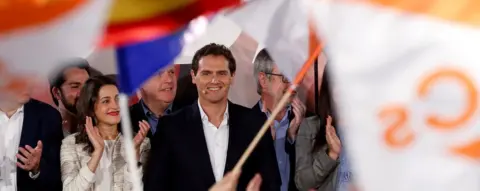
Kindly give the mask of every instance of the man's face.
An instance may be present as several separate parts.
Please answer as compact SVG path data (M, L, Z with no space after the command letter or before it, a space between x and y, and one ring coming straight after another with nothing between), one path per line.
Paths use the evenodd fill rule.
M228 94L229 88L233 81L234 74L230 72L227 59L223 56L207 55L200 59L199 64L198 70L196 74L191 70L192 83L196 84L199 95L200 98L207 101L211 103L217 103L228 98Z
M274 66L274 67L271 73L261 73L259 77L260 78L259 80L264 92L262 93L265 93L269 95L274 99L275 103L277 103L287 91L289 86L290 86L290 82L288 80L280 71L277 66Z
M76 109L75 105L80 93L81 89L86 81L88 80L89 76L87 70L79 68L70 68L66 70L65 69L64 74L65 82L60 86L60 90L55 93L55 95L56 99L64 105L66 109L73 113L76 113Z
M160 72L152 77L145 83L141 89L142 96L146 97L146 98L164 102L167 103L172 103L176 95L177 85L177 78L175 72L174 67L172 66Z
M19 104L23 104L27 103L30 99L32 89L31 87L34 80L29 79L24 76L18 76L9 72L6 67L4 63L0 60L0 101L14 103Z
M30 100L32 92L32 82L27 79L20 77L19 78L15 78L10 80L9 83L5 86L0 88L0 89L5 90L7 90L1 94L3 95L0 95L0 100L9 102L19 104L24 104L28 102Z

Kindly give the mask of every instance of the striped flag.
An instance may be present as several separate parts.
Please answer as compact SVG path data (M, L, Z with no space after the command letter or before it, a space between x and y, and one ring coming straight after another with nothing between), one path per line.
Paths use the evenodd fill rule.
M86 56L90 53L96 44L99 36L103 33L103 28L107 13L110 4L110 0L70 0L68 1L4 1L0 2L0 93L23 87L27 84L28 79L34 79L35 76L44 77L53 69L59 67L61 60L73 57Z
M330 58L334 61L329 68L334 75L334 88L339 91L337 99L340 112L348 129L344 129L356 181L360 190L375 191L424 191L428 190L443 191L459 190L464 191L480 191L480 124L478 94L480 79L480 0L444 0L428 1L406 0L324 1L302 0L302 6L314 16L319 31L328 44Z
M202 15L212 13L222 8L239 4L240 0L155 0L142 1L130 0L118 0L113 6L109 25L105 36L102 43L103 46L113 46L117 47L117 65L119 76L120 90L127 94L132 94L139 88L144 81L164 67L171 64L176 56L181 52L184 41L196 33L195 22L189 27L188 25L192 20ZM205 25L208 24L208 17L202 17L196 20Z

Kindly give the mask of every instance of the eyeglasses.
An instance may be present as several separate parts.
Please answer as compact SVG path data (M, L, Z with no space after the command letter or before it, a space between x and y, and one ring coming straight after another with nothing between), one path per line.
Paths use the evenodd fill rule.
M278 76L282 78L282 82L285 83L289 83L290 82L288 78L281 74L269 73L264 73L268 75Z

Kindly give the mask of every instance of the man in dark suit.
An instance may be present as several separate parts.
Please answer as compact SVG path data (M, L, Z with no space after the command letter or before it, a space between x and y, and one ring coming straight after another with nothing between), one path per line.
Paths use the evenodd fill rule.
M183 107L185 104L175 99L177 90L177 77L173 66L159 72L148 80L140 89L141 99L135 104L130 107L130 115L131 117L133 129L136 133L139 129L139 121L145 120L150 124L151 128L147 136L152 139L155 132L156 134L158 121L162 116L169 114ZM189 105L193 102L189 102Z
M197 87L199 98L195 103L173 114L162 117L159 121L159 128L152 144L151 156L145 176L145 190L207 190L216 182L221 180L226 172L231 171L265 121L248 108L229 102L228 95L229 88L232 83L236 68L235 61L230 51L225 46L212 43L203 47L195 53L192 63L191 77L192 81ZM271 134L267 133L262 139L243 167L238 186L239 190L244 190L249 182L257 172L263 177L262 190L279 190L281 184L273 146Z
M60 114L56 109L45 103L30 98L29 87L18 88L10 92L0 95L0 157L0 161L2 173L0 173L0 190L16 190L20 191L37 190L62 190L61 174L60 167L60 152L61 142L63 138L62 125L62 119Z
M282 181L281 191L296 191L297 189L294 182L295 168L295 140L299 127L305 116L306 106L294 95L291 101L276 117L274 122L271 127L271 131L274 139L276 156ZM289 79L282 75L275 63L266 50L260 51L254 62L254 74L257 85L257 92L261 97L260 101L252 108L257 114L266 120L270 115L271 112L287 90L290 85Z
M132 121L133 131L138 132L139 129L138 122L144 120L149 123L151 128L147 136L148 138L152 139L157 129L158 119L163 116L167 115L184 107L184 106L191 105L194 101L198 99L196 88L192 87L192 79L189 75L184 77L177 81L176 73L173 66L161 71L156 75L149 79L140 89L141 99L130 107L130 117Z

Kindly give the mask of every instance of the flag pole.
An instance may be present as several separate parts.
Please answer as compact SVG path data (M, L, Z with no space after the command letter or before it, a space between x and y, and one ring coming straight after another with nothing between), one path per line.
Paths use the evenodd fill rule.
M314 51L298 73L295 79L292 84L276 106L267 120L261 128L241 157L235 166L232 172L240 173L241 168L248 158L253 151L253 150L266 132L269 128L280 111L284 108L287 103L293 92L304 77L310 67L314 62L316 60L322 49L322 45L317 45Z
M124 145L125 150L128 169L129 174L132 184L132 191L143 191L139 171L137 167L137 162L135 156L135 150L133 142L133 136L128 104L129 100L129 96L124 93L120 93L119 96L120 109L121 119L121 124L123 137L125 146Z

